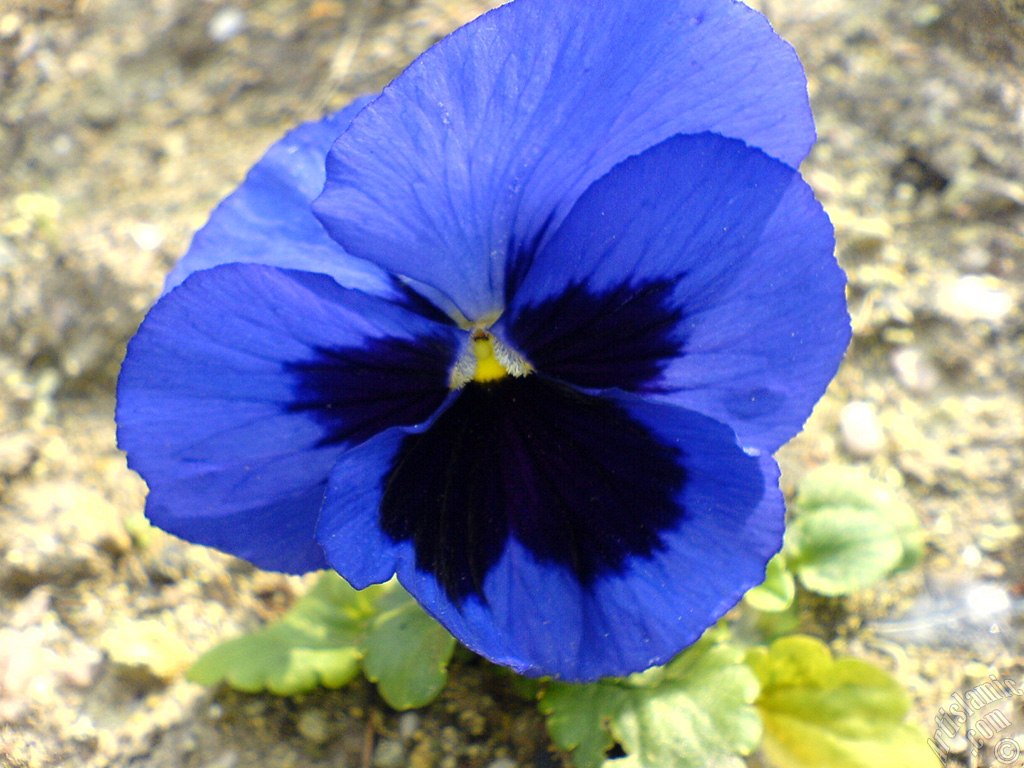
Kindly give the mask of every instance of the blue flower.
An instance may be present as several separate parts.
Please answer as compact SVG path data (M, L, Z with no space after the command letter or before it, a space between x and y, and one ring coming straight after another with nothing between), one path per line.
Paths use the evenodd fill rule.
M665 661L694 640L763 577L766 561L780 548L784 510L772 453L799 430L836 369L851 334L830 223L795 169L814 140L803 72L795 55L759 15L733 0L515 0L460 29L425 53L379 95L286 135L211 215L128 348L118 390L119 443L150 487L146 513L158 527L273 569L297 573L331 566L358 588L395 576L464 645L521 673L581 681L634 672Z

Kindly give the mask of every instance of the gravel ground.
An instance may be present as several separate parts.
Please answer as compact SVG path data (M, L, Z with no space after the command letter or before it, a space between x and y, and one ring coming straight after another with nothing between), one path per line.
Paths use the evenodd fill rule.
M288 699L205 689L183 681L182 670L208 646L281 614L309 582L272 574L149 529L141 515L144 489L114 445L112 389L125 345L192 233L268 145L291 126L382 86L427 45L487 7L478 0L38 0L20 5L0 0L0 766L207 768L316 766L504 768L558 766L533 705L472 658L459 658L443 697L419 712L395 714L365 684ZM1024 649L1017 620L1024 566L1020 524L1024 513L1024 316L1024 8L1013 0L786 0L762 0L759 6L797 48L807 68L821 140L803 169L836 223L840 259L849 273L855 340L840 374L803 434L780 454L789 489L810 468L826 461L858 462L902 489L926 523L931 548L924 568L874 592L815 605L804 627L893 671L915 696L917 722L926 727L950 695L992 672L1022 680ZM979 584L996 597L986 613L978 607Z

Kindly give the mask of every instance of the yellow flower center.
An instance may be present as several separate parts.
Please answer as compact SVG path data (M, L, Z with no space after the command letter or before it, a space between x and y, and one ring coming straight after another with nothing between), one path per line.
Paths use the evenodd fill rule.
M476 362L476 367L473 376L474 381L484 383L500 380L508 375L507 369L495 356L495 347L493 335L480 332L472 337L472 347Z
M488 331L478 327L471 332L469 344L453 368L450 374L450 385L452 389L460 389L470 382L487 384L499 381L508 376L522 377L532 373L533 367L523 356L496 338Z

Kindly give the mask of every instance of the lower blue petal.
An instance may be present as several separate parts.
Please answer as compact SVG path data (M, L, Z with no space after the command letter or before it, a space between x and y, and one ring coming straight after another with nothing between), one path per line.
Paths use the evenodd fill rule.
M333 471L317 534L332 566L359 588L397 575L404 586L463 643L486 657L525 674L581 681L628 674L666 661L691 642L764 577L765 563L781 544L783 506L773 460L744 453L729 428L700 414L623 395L600 397L584 395L535 376L488 385L469 384L428 427L385 432L343 455Z
M484 579L502 554L511 535L539 559L568 569L581 584L589 585L605 574L621 571L630 555L648 557L661 547L660 532L675 526L683 512L675 500L685 481L680 448L657 441L613 400L586 395L538 376L509 377L489 385L468 385L424 433L406 437L395 457L381 501L381 526L393 541L413 541L419 570L432 572L451 599L484 598ZM642 525L637 525L636 509L642 510Z
M229 264L196 273L157 302L130 343L118 385L118 442L130 464L150 485L147 513L156 525L188 540L216 547L272 570L301 571L324 567L313 532L330 470L345 449L388 428L425 422L448 394L448 371L458 350L455 331L388 302L340 287L330 277L249 264Z

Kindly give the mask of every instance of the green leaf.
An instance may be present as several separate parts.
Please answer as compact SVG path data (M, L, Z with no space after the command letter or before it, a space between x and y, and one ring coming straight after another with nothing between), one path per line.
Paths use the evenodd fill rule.
M758 743L761 725L751 705L758 693L757 681L743 662L743 652L724 641L721 631L714 629L668 665L623 679L609 679L586 685L551 683L543 693L540 708L547 715L549 733L558 745L572 752L573 761L578 768L597 768L603 764L605 751L617 742L628 756L611 764L618 768L691 768L702 767L741 768L744 762L737 756L749 753Z
M188 673L189 680L210 686L224 681L238 690L254 692L266 689L280 695L292 695L311 690L317 686L338 687L348 682L358 673L361 656L359 642L373 612L373 592L358 593L334 573L325 573L306 596L299 600L278 622L258 631L224 642L201 656Z
M334 572L324 572L314 587L277 622L247 635L224 642L201 656L188 673L189 680L209 686L223 682L245 692L268 690L279 695L295 695L320 687L337 688L352 680L362 667L377 685L384 699L397 709L421 706L431 700L443 687L454 641L395 581L357 591Z
M795 597L795 584L793 576L787 568L784 554L780 552L767 563L766 578L762 584L749 590L744 596L744 600L753 608L759 611L770 613L783 612L791 606Z
M380 694L389 705L398 710L421 707L433 700L443 688L447 679L447 666L455 646L454 638L432 618L403 590L382 601L381 612L374 620L366 642L366 654L363 663L367 678L377 684Z
M598 768L604 761L604 755L615 743L610 729L611 722L624 706L626 691L616 686L613 681L581 685L553 683L544 690L540 704L540 711L547 716L547 727L553 741L562 748L572 753L574 764L579 768Z
M801 482L795 502L796 512L810 512L829 508L844 507L874 513L895 531L903 547L902 557L894 570L903 570L913 567L922 560L925 550L924 531L914 510L906 503L888 486L872 478L864 468L839 465L824 465L809 473Z
M792 636L775 641L770 648L760 647L751 650L746 659L762 684L757 706L764 724L763 753L774 768L937 768L938 762L926 743L926 734L904 721L910 709L909 697L888 673L868 662L852 658L834 659L828 647L817 639L805 636Z
M813 513L798 517L790 523L787 533L787 553L793 569L808 589L827 596L844 595L870 585L888 576L902 559L903 548L895 531L879 519L876 513L843 507L821 509Z

